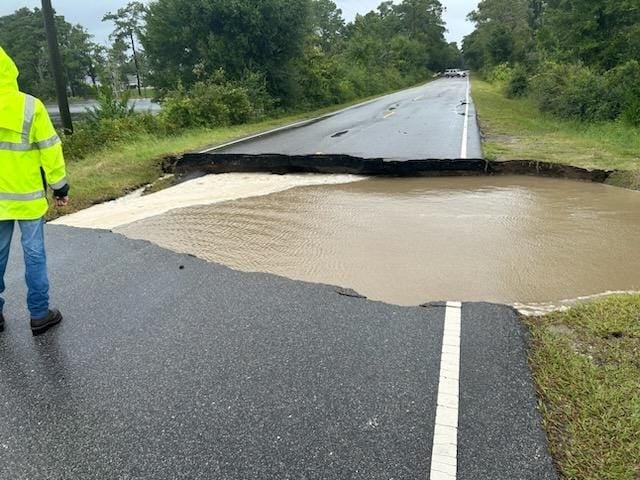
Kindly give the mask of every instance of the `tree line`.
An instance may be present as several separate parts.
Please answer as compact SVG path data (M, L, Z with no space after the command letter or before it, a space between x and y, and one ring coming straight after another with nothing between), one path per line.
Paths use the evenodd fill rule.
M85 27L71 24L62 16L56 15L55 20L65 76L69 92L73 96L86 96L94 94L98 85L108 85L117 90L124 86L129 76L145 70L144 55L136 57L130 53L139 41L139 31L131 31L131 22L139 22L143 5L137 1L132 3L114 14L110 13L105 14L104 21L115 21L115 28L110 38L111 44L107 46L101 45L93 41L93 37ZM14 59L20 71L19 83L22 90L42 98L53 98L55 94L53 75L50 69L42 12L39 8L22 8L9 15L0 17L0 44Z
M640 126L640 5L637 0L482 0L468 18L476 25L475 32L464 38L463 55L468 65L484 74L488 78L504 83L506 93L511 96L529 96L535 100L540 108L566 118L597 121L623 119Z
M135 0L116 12L105 12L104 20L115 24L109 46L97 45L84 27L70 24L61 16L56 16L66 77L72 95L87 95L93 87L108 85L117 90L135 76L138 89L142 84L155 87L161 95L185 93L202 83L233 84L240 88L261 90L252 94L270 97L266 103L278 108L325 105L404 86L427 78L430 73L461 64L461 55L456 45L446 42L444 35L443 7L439 0L407 0L397 3L385 0L378 8L347 23L332 0L156 0L146 5ZM20 84L22 89L35 95L47 98L54 94L40 9L23 8L8 16L0 17L0 43L15 59L21 71Z
M114 22L109 46L98 46L84 27L70 24L61 16L56 17L68 84L73 95L97 94L99 107L88 113L81 123L76 122L74 135L63 142L68 159L81 159L98 148L147 136L175 135L192 128L211 128L248 122L293 111L300 111L346 102L423 82L436 72L462 65L462 56L456 44L445 41L444 9L439 0L384 1L374 10L347 23L336 4L330 0L154 0L148 3L133 1L117 11L104 13L104 21ZM22 72L19 81L22 90L40 97L49 98L54 94L40 10L24 8L0 19L0 44L13 56ZM164 107L159 115L133 113L124 90L143 86L154 86L154 94Z

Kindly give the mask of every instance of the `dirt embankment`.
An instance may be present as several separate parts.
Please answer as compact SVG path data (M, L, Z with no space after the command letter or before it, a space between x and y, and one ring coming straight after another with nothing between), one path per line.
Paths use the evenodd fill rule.
M587 169L566 165L525 160L518 160L501 162L479 159L449 160L426 159L402 161L387 160L378 158L368 159L342 155L302 155L298 156L273 154L250 155L242 154L203 154L193 153L166 160L164 167L166 171L182 176L191 176L195 174L250 173L268 173L279 174L300 173L349 174L371 176L390 176L411 177L473 175L532 175L588 181L603 183L618 176L618 172L611 170Z

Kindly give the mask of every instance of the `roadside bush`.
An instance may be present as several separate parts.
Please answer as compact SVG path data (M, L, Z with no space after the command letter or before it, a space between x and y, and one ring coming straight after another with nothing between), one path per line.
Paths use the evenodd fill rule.
M83 120L74 122L74 135L65 135L61 132L65 157L69 160L78 160L105 147L116 143L135 139L144 134L157 134L160 128L157 118L150 113L135 113L133 105L129 105L129 94L118 95L109 87L103 87L99 89L97 100L97 106L87 110L87 114Z
M490 83L504 86L509 82L512 77L513 73L513 68L507 63L502 63L492 68L485 72L484 76L486 80Z
M158 134L159 126L157 118L149 113L141 113L119 118L106 118L100 121L86 121L76 122L73 136L61 134L63 138L63 146L65 157L68 161L80 160L90 154L110 145L125 141L136 139L145 134Z
M543 111L549 112L564 118L569 118L585 121L608 121L620 119L634 126L640 126L640 85L637 81L640 75L640 62L630 61L603 74L585 66L547 63L542 66L540 72L530 80L530 91L539 108Z
M574 65L547 63L541 67L541 71L531 79L530 88L533 97L541 111L549 112L564 118L569 118L584 121L596 121L611 120L617 118L620 112L616 105L615 95L609 91L607 82L605 77L590 68L579 65Z
M343 57L340 68L342 83L341 90L353 93L355 97L365 97L377 94L393 89L398 88L399 83L404 85L403 80L398 72L395 68L389 67L386 70L373 67L369 68L359 63L349 64L349 59ZM351 88L347 88L345 81L349 83ZM346 101L348 98L341 98L340 101Z
M98 89L97 98L98 105L87 110L87 122L97 127L99 123L105 120L110 120L130 117L135 114L133 105L129 105L130 96L127 92L117 95L115 91L109 86L104 86Z
M229 82L224 79L224 73L220 71L207 80L198 82L190 89L186 89L182 86L168 93L163 102L163 109L159 117L161 125L169 132L186 128L199 127L212 128L244 123L257 119L264 115L265 109L269 107L265 89L260 84L260 80L255 76L247 79L245 85L240 82Z
M523 97L527 95L529 86L529 74L523 66L518 66L512 71L511 75L506 84L505 89L505 93L508 98L512 98Z
M378 91L376 90L383 87L376 84L377 80L370 75L367 69L359 64L355 64L350 68L344 68L344 81L349 83L356 96L370 96L372 91Z
M247 71L241 80L235 83L237 86L243 88L248 96L252 106L254 119L259 119L269 114L273 111L276 101L269 93L266 80L263 74L254 72Z
M622 114L621 118L628 124L635 127L640 127L640 96L636 96L629 101L625 107Z
M302 89L302 95L304 106L311 107L324 106L341 102L340 93L336 86L337 78L340 78L338 71L339 66L335 59L331 58L319 49L311 47L297 63L296 68L299 84Z
M640 126L640 84L637 79L640 78L640 63L634 60L626 63L611 70L606 74L607 87L611 97L611 101L623 120L627 123L634 126Z
M339 80L335 86L336 94L336 98L338 99L338 103L349 102L358 98L358 94L355 89L354 85L349 80L343 79Z

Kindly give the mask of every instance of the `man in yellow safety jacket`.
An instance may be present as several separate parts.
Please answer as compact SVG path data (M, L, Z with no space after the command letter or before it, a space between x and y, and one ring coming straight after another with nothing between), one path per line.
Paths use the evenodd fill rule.
M15 224L19 223L26 271L25 276L28 290L27 303L31 317L31 328L34 335L42 333L63 319L59 310L49 308L49 287L44 240L44 217L48 209L45 181L53 191L56 206L67 206L69 188L60 140L41 101L19 91L17 80L19 73L14 63L0 46L0 295L4 292L5 288L4 278ZM4 317L2 313L5 300L0 296L0 333L4 328Z

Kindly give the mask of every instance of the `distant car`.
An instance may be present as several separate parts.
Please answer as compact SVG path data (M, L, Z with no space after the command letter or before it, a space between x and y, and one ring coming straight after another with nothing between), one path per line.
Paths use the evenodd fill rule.
M464 78L467 76L467 72L459 69L446 69L444 73L444 77L447 78Z

